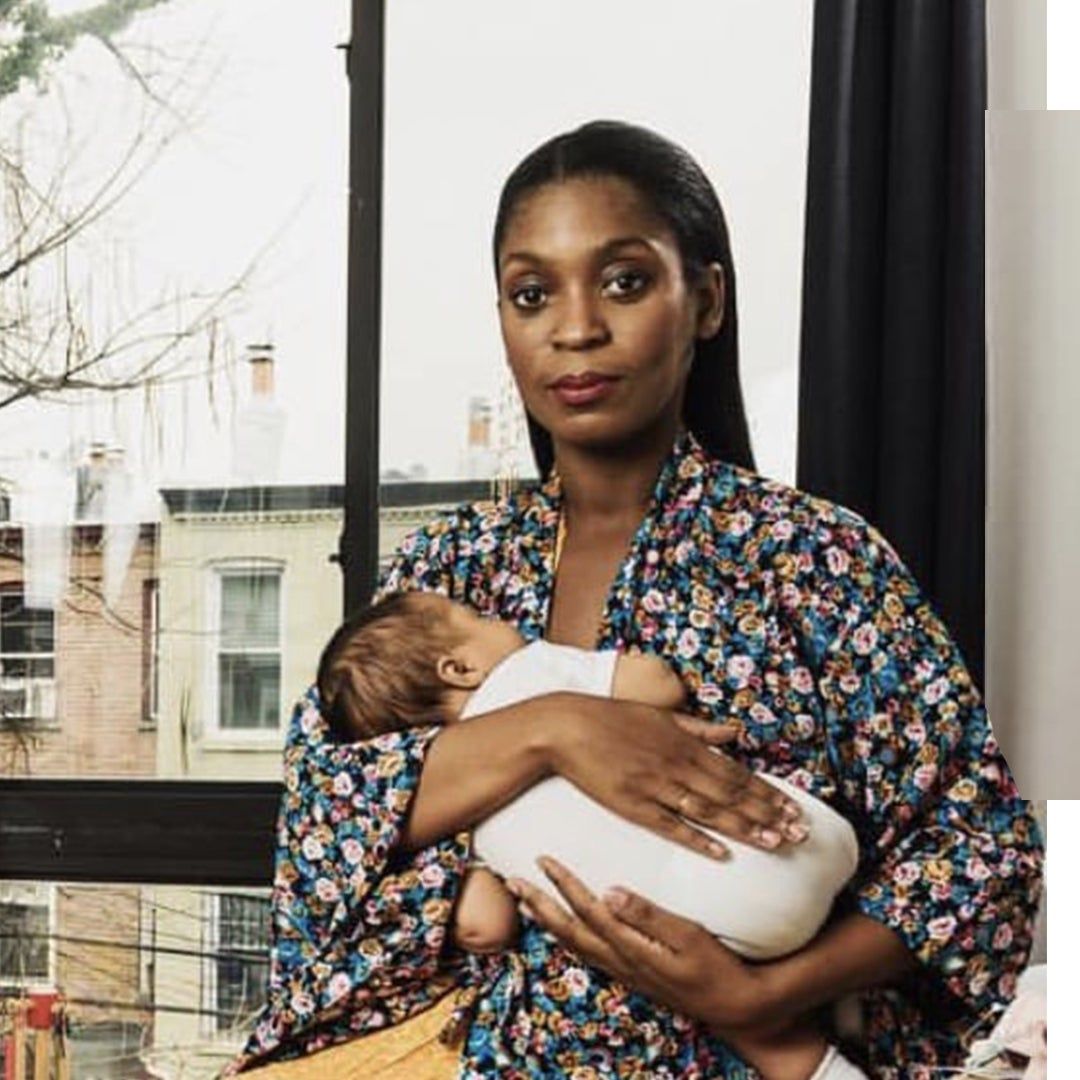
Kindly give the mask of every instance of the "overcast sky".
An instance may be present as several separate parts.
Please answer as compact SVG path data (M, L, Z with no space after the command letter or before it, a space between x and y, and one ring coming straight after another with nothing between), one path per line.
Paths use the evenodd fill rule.
M536 7L493 0L394 0L388 7L382 467L421 465L434 477L458 472L470 396L498 398L505 381L489 256L491 220L501 182L522 154L553 133L599 115L646 123L688 146L713 178L727 210L739 280L742 368L761 471L791 479L794 467L794 428L810 38L811 0L686 0L663 9L647 0L553 0ZM195 121L169 147L90 246L96 319L154 301L166 290L220 289L260 251L255 279L224 327L233 348L270 338L278 349L278 398L287 416L279 478L292 481L342 478L348 90L340 44L349 37L348 0L299 5L291 0L173 0L139 19L132 40L151 41L174 58L194 56L182 96ZM26 447L93 437L123 443L142 474L166 482L221 482L227 479L230 415L243 401L243 387L220 381L212 400L199 380L177 384L150 403L142 395L45 413L32 406L0 413L0 472ZM32 105L44 169L60 130L60 90L82 153L77 172L85 184L116 158L144 101L99 46L86 42L64 61L45 100L24 92L16 106ZM53 0L53 9L86 5Z

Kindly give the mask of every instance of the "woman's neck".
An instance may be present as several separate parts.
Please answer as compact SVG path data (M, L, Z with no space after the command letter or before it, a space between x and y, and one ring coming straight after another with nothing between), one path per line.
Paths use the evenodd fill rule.
M621 451L601 450L562 443L556 444L555 455L567 517L576 521L609 520L623 518L636 521L649 503L661 465L671 451L679 426L676 422L667 422L637 437L631 445Z

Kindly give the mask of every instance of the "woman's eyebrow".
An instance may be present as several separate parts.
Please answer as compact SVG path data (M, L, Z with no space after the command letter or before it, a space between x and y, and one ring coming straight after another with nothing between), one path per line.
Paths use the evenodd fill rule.
M645 248L651 251L653 246L645 237L636 235L629 235L610 239L599 246L590 254L594 261L601 261L622 249L629 247ZM547 260L541 255L528 251L516 251L505 254L500 261L500 265L504 267L515 261L520 261L535 265L543 265Z

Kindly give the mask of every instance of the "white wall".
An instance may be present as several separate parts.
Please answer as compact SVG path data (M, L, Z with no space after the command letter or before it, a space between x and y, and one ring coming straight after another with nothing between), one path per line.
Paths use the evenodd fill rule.
M1080 214L1074 193L1080 189L1080 114L1065 112L988 112L987 274L989 419L988 472L988 697L994 728L1025 796L1068 799L1080 795L1080 730L1073 705L1072 678L1076 668L1077 532L1080 527L1080 456L1077 452L1077 404L1080 400L1080 326L1077 322L1075 252L1080 249Z
M532 7L495 0L394 0L387 15L386 196L384 227L383 465L443 459L450 475L464 439L468 396L485 392L495 399L504 362L497 324L489 244L496 203L502 182L520 158L550 136L592 118L616 118L644 124L683 144L695 155L717 187L728 218L738 280L742 368L759 467L766 474L793 480L812 7L811 0L687 0L666 8L649 0L552 0Z
M1039 742L1027 745L1022 716L1025 684L1029 677L1026 654L1016 652L1019 626L1012 619L1021 582L1013 575L1024 550L1023 539L1008 524L1010 515L1016 512L1017 484L1025 483L1026 474L1038 466L1027 458L1014 427L1024 409L1024 388L1015 384L1022 380L1028 359L1026 351L1010 352L1022 328L1006 294L1011 294L1024 270L1020 251L1007 249L1001 229L1003 203L1010 200L1009 192L1026 187L1030 168L1024 158L1013 161L1006 156L998 134L1006 125L1015 136L1024 123L1024 116L1001 117L997 110L1044 109L1047 104L1047 0L988 0L986 10L989 55L987 65L989 110L987 114L987 332L988 332L988 378L990 383L987 488L986 639L990 720L1014 771L1035 768L1035 778L1016 777L1024 794L1044 795L1037 766L1026 765L1040 753ZM1047 905L1041 905L1032 962L1041 963L1047 959ZM1047 800L1044 797L1034 800L1037 814L1044 833L1047 827Z
M990 109L1045 109L1047 97L1047 0L987 0L987 23L989 56L988 71L988 97Z

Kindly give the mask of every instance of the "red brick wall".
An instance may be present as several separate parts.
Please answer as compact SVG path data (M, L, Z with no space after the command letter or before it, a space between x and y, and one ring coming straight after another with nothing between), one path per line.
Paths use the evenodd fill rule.
M102 529L80 524L73 535L70 588L55 617L54 637L57 704L55 724L17 736L0 730L0 775L29 775L39 777L152 777L155 773L155 731L144 723L144 582L156 576L156 526L143 526L116 606L107 610L102 594ZM57 986L67 997L112 1004L71 1006L70 1016L86 1021L109 1019L148 1023L151 1014L140 1009L139 887L56 885L55 949ZM0 584L22 582L21 530L0 527Z
M144 670L143 665L144 608L143 583L156 575L156 527L143 525L117 605L107 610L102 596L102 540L99 526L77 526L72 544L71 581L65 601L56 613L55 629L57 708L56 724L16 736L0 731L0 775L31 775L41 777L152 777L155 772L155 732L143 723ZM22 581L20 530L9 528L0 530L0 583Z

